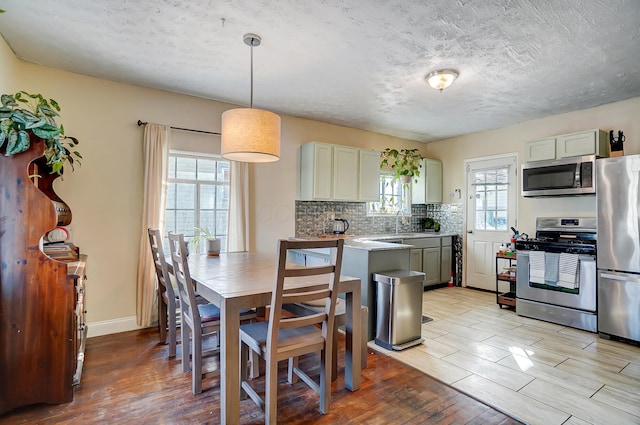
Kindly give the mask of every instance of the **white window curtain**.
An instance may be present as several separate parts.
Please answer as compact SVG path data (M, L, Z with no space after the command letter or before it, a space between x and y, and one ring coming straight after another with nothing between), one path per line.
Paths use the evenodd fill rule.
M143 211L139 250L139 260L137 278L137 297L136 302L137 324L142 327L148 327L157 320L156 314L156 277L149 245L147 228L160 229L163 233L164 223L164 209L166 193L166 180L170 133L170 127L151 123L145 126L144 135L144 184Z
M227 249L228 252L249 251L249 188L248 164L242 162L230 161L230 180L228 226Z

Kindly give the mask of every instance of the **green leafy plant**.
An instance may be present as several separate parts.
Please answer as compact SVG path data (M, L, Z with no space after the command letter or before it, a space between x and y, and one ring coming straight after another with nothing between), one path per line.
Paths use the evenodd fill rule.
M404 183L408 183L412 177L419 177L423 157L417 149L400 149L386 148L381 154L381 158L380 169L390 169L394 174L394 180L401 179Z
M215 234L205 227L194 227L195 233L193 237L189 242L195 250L202 245L200 244L205 241L210 240L216 239Z
M45 144L45 156L51 173L62 174L63 167L67 162L74 170L74 162L80 164L81 154L73 148L79 143L76 138L64 135L64 127L57 124L56 119L60 110L58 103L53 99L45 99L41 94L31 94L24 91L20 91L14 95L3 94L0 98L1 105L0 110L0 149L5 146L4 155L10 156L24 152L30 147L32 134L43 140Z

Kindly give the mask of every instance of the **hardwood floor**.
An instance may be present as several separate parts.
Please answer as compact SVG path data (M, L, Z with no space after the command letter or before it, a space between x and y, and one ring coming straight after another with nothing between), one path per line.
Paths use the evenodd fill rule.
M168 346L157 344L157 330L143 330L91 338L88 343L84 373L73 402L59 406L41 405L21 408L0 416L0 424L84 424L97 423L120 424L215 424L220 422L219 407L220 398L217 375L207 375L203 382L204 392L196 396L191 394L190 374L182 373L179 359L167 360ZM515 424L519 422L488 406L414 369L383 354L370 350L367 369L363 370L362 387L357 393L344 390L343 374L333 383L331 411L323 416L318 411L318 396L301 382L294 385L287 384L285 366L283 362L278 389L279 423L294 424L490 424ZM241 420L243 424L261 424L265 420L262 412L250 399L241 402ZM308 356L300 361L304 368L306 362L317 361L317 357ZM217 369L217 362L210 358L207 367ZM340 349L339 368L343 370L344 360ZM258 385L263 384L263 378L259 378Z
M406 363L526 423L550 425L561 424L640 424L640 347L602 338L596 334L537 320L517 316L513 310L503 309L496 305L495 294L464 288L443 288L424 292L422 313L434 320L421 325L424 344L402 352L389 352L369 342L371 347Z
M511 310L498 308L493 294L464 288L442 288L424 292L423 313L434 320L422 325L423 344L401 352L389 352L371 342L367 369L363 370L362 388L354 393L344 390L342 376L333 384L331 412L323 417L317 410L317 395L301 383L291 386L282 378L278 389L280 422L290 424L376 424L399 423L414 424L449 423L506 424L518 423L500 411L531 425L626 424L640 424L640 347L599 338L596 334L518 316ZM19 409L0 417L0 424L162 423L166 424L219 423L219 393L216 375L205 377L203 394L194 397L190 392L190 374L182 374L179 360L166 360L167 346L158 345L156 330L143 330L90 339L82 382L72 403L58 406L41 405ZM258 424L263 422L262 412L249 399L241 403L241 423ZM473 399L482 400L497 411ZM439 380L463 392L455 391ZM339 362L341 369L344 363L341 355ZM213 362L208 365L214 369L218 366Z

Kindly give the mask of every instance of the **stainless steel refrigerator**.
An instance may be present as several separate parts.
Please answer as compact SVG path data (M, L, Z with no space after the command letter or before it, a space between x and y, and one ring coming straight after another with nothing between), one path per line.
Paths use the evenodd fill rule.
M640 155L630 155L612 158L598 159L596 168L597 172L596 188L597 206L597 256L598 278L598 330L603 337L614 336L640 342Z

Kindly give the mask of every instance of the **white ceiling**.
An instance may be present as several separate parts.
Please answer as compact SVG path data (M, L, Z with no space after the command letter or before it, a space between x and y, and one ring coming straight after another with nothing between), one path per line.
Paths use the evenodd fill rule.
M0 33L21 60L106 79L248 106L250 97L250 48L242 42L244 33L253 32L262 36L262 45L254 49L254 106L282 113L422 141L430 141L514 124L520 122L640 96L640 0L631 0L281 0L0 0ZM461 75L443 94L430 88L423 79L430 70L454 67Z

